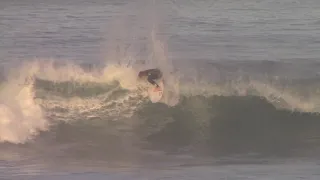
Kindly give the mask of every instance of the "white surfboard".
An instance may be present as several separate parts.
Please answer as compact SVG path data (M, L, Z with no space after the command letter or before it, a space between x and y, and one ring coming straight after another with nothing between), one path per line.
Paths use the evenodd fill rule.
M149 99L150 99L152 103L155 103L160 101L163 95L164 87L163 81L161 80L158 82L156 83L158 84L160 88L156 88L155 86L150 87L148 90Z

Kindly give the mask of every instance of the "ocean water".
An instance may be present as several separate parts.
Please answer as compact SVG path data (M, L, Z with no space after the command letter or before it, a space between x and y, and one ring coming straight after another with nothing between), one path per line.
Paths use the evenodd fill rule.
M0 0L0 179L20 180L107 179L123 180L140 179L219 179L242 180L246 179L267 180L320 179L320 52L320 27L319 14L320 2L315 0L298 0L264 1L256 0L222 1L166 0L162 1L132 0L63 0ZM160 103L151 103L147 94L147 83L137 79L138 72L143 69L158 67L163 71L165 82L165 93Z

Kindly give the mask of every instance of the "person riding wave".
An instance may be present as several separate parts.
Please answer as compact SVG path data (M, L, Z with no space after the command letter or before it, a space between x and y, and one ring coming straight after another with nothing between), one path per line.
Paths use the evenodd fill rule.
M138 77L140 78L147 77L148 82L152 84L153 85L155 85L158 89L159 87L159 85L154 81L160 79L163 75L161 71L157 68L153 69L149 69L142 71L139 72Z

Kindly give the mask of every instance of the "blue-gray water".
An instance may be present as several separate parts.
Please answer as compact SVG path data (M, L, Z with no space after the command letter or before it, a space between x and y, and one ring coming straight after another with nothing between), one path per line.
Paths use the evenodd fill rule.
M319 76L320 58L320 27L319 14L320 2L313 0L297 0L269 1L247 0L202 1L182 0L149 1L145 0L96 0L90 1L62 0L1 0L0 6L0 179L93 179L264 179L320 179L320 173L320 80ZM136 80L137 71L156 66L164 72L165 93L161 102L152 104L147 97L145 82Z

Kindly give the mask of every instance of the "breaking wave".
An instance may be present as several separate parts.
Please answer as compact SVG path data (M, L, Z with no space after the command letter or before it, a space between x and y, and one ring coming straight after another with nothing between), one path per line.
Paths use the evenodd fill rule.
M202 83L198 81L185 81L175 73L166 74L172 80L165 83L167 88L162 102L153 104L149 101L146 91L146 83L137 80L136 75L142 67L108 65L103 68L87 68L72 64L61 66L49 61L35 61L21 66L19 73L10 74L2 84L0 94L1 105L0 118L0 141L16 144L23 144L35 141L45 142L48 146L52 144L73 144L74 148L69 149L75 157L82 156L77 153L81 148L87 155L100 157L107 152L112 152L108 158L114 157L116 153L131 153L142 147L161 149L167 151L208 151L215 154L250 152L282 153L289 154L301 147L314 146L320 146L320 135L318 131L320 117L319 112L318 98L316 92L312 98L300 95L288 87L282 89L277 85L255 80L230 81L222 83Z

